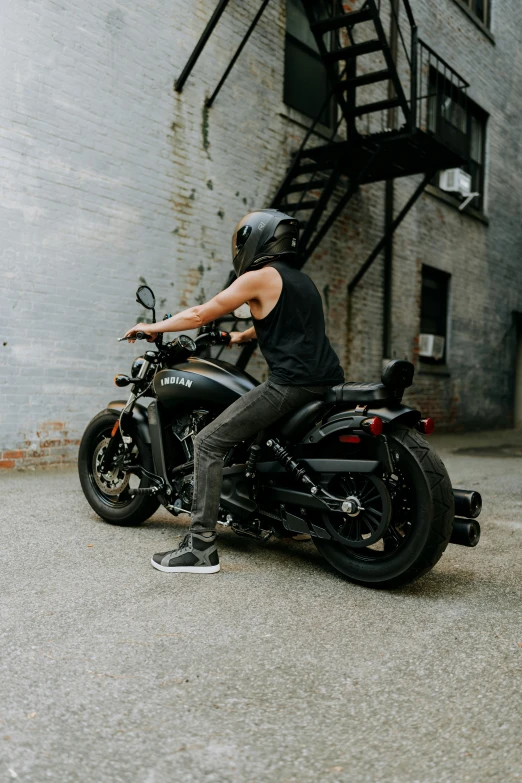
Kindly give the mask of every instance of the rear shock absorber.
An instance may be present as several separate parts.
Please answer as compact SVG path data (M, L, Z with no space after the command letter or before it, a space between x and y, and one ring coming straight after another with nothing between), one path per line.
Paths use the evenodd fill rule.
M305 469L297 462L293 458L289 452L275 440L270 439L266 443L267 447L271 448L277 459L285 468L289 472L299 481L309 486L311 494L316 495L319 491L319 487L316 486L311 478L307 474Z

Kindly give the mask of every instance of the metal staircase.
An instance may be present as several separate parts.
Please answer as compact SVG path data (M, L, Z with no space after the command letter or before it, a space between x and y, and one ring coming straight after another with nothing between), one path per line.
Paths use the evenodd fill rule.
M306 262L361 185L380 181L386 183L384 234L348 284L348 294L352 293L379 254L384 250L383 306L384 310L383 356L390 355L392 239L394 233L438 170L461 166L466 160L467 140L456 117L467 113L466 98L467 82L419 37L409 0L301 0L330 83L330 93L291 159L290 165L272 201L272 206L297 217L301 228L299 265ZM175 89L180 92L230 0L218 0L215 10L175 84ZM206 101L206 108L212 106L270 0L262 0L258 10L211 96ZM404 205L395 216L393 182L396 178L423 174ZM330 130L321 126L320 119L334 100L337 111L336 121ZM246 344L237 365L245 367L254 347Z
M341 2L303 0L304 7L331 85L331 92L293 157L290 167L271 204L298 218L301 227L300 265L305 263L361 184L386 180L422 173L426 176L401 214L401 221L437 171L463 164L462 150L457 149L453 138L444 138L430 116L433 98L444 81L460 102L464 101L467 84L455 71L419 39L409 0L366 0L356 9L346 12ZM337 104L337 122L326 140L318 145L318 122L328 102L334 99ZM405 23L398 20L401 6ZM386 236L380 248L390 239ZM395 229L399 223L392 220Z

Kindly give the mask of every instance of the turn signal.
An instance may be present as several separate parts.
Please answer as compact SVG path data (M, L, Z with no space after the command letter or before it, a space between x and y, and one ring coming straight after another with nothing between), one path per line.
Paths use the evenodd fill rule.
M361 426L365 429L369 431L373 436L378 436L382 433L383 429L383 422L381 418L377 417L369 418L362 422Z
M124 387L134 382L133 379L128 376L124 375L116 375L114 379L114 382L116 386L120 387Z
M416 425L416 429L420 432L426 435L431 435L435 428L435 424L433 418L427 418L419 421Z

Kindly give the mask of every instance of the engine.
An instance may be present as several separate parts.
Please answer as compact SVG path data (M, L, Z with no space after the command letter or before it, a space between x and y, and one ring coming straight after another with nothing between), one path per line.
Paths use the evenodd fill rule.
M172 480L175 500L173 505L180 510L191 510L194 491L193 459L194 455L194 438L210 421L209 410L196 410L178 418L172 426L172 431L177 440L181 443L186 462L189 463L186 468L177 472L175 466L173 471Z
M180 441L187 461L192 460L194 455L194 450L193 441L195 437L209 422L209 411L205 410L195 410L190 413L180 417L176 421L172 426L172 430L176 438Z

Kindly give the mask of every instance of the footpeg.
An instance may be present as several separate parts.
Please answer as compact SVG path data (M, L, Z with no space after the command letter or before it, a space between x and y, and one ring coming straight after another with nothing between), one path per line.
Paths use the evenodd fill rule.
M152 487L148 488L142 488L130 489L129 494L133 497L137 495L154 495L160 492L159 487Z

